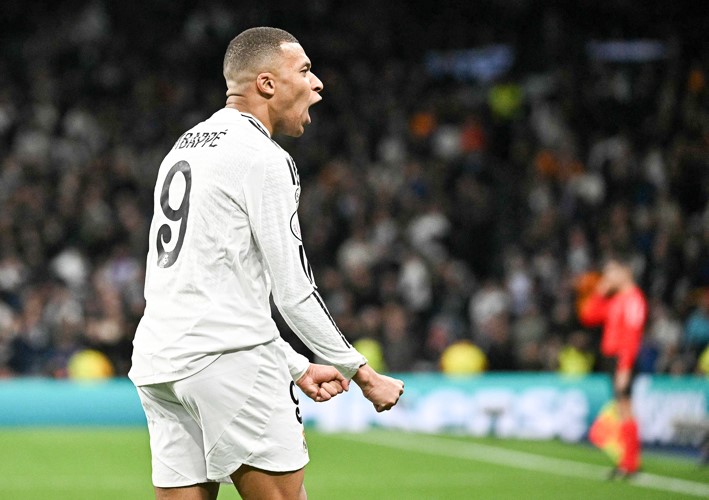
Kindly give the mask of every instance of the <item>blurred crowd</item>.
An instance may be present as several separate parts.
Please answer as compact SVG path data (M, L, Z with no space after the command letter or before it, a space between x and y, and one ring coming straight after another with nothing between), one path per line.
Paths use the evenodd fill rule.
M303 185L300 213L304 243L320 290L342 331L380 368L395 372L415 370L546 370L582 374L595 369L599 333L579 326L576 304L604 256L617 247L633 253L638 282L648 297L650 312L638 367L642 372L682 374L709 372L709 291L709 53L690 15L658 18L622 2L616 13L580 1L589 14L581 17L529 1L489 1L448 9L417 2L339 2L320 0L286 8L276 2L148 2L66 1L49 6L9 0L2 6L0 68L0 376L71 376L76 353L101 353L105 374L125 375L129 369L132 338L144 306L142 293L154 181L161 159L181 133L225 104L220 60L231 37L253 25L275 25L289 30L302 42L325 86L324 101L312 109L313 122L300 139L278 138L296 160ZM512 65L488 76L464 74L426 63L433 57L504 43L513 53ZM655 38L663 43L663 52L648 60L602 59L587 49L593 39ZM300 350L302 346L279 319L284 336Z

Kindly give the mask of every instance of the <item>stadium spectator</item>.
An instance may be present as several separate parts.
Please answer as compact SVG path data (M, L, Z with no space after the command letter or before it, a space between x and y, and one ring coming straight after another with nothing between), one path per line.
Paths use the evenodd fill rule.
M588 332L580 331L575 331L570 335L567 343L562 349L559 354L559 372L564 375L577 376L582 376L590 373L593 369L595 361L595 357L590 347L591 344Z
M685 345L693 354L698 355L709 343L709 291L705 291L700 297L698 301L697 306L687 319L685 327L685 335L683 341Z

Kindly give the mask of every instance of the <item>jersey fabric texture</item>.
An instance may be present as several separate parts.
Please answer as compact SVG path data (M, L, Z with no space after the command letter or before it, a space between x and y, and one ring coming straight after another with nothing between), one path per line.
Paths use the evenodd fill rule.
M635 363L640 346L647 315L647 305L643 292L636 286L625 291L608 297L598 294L593 294L586 302L581 311L581 321L587 326L594 326L603 325L603 334L601 344L601 351L603 355L617 357L616 369L621 370L632 370Z
M281 338L271 315L269 299L271 294L285 321L313 352L351 378L366 359L351 346L336 326L317 290L301 239L297 213L301 183L292 157L273 141L264 126L253 116L232 109L224 108L182 135L165 158L159 168L154 195L154 214L150 229L145 284L146 309L135 334L130 378L137 386L177 380L198 372L226 352L248 348L274 341L283 349L292 376L296 381L308 368L308 360L294 351Z

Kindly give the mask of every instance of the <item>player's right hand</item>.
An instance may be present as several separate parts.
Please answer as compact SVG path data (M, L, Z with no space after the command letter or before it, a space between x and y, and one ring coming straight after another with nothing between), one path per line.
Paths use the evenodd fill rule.
M296 381L296 385L302 390L305 395L317 402L324 402L349 389L349 381L344 378L337 369L331 366L311 363L305 373Z
M404 385L403 381L384 375L379 374L368 365L362 365L353 378L362 391L363 395L371 402L377 412L382 412L390 409L397 404L398 400L404 391Z

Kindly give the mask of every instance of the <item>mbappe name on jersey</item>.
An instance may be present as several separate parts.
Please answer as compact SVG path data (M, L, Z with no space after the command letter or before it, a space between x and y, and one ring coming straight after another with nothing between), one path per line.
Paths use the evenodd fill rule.
M202 132L187 132L178 139L172 149L194 148L207 146L210 147L217 147L219 139L228 132L228 128L222 131Z

